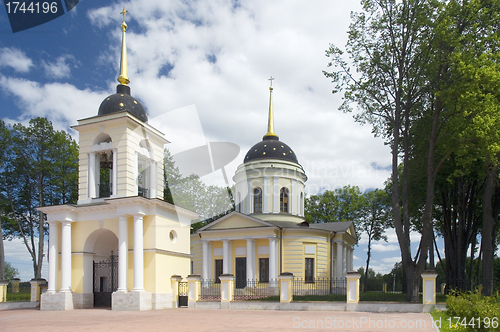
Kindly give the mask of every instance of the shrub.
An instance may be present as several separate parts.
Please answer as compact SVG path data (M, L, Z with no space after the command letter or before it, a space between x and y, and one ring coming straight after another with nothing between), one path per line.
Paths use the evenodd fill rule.
M499 331L500 325L500 295L498 292L492 296L485 296L481 294L481 290L479 287L475 292L461 293L452 293L447 296L447 313L450 317L452 324L456 324L458 319L460 325L465 326L471 331Z

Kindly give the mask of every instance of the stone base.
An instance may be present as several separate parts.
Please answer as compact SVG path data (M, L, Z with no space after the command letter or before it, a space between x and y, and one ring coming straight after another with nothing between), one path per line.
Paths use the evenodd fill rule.
M139 311L152 310L152 294L144 291L139 292L134 291L130 292L114 292L112 295L112 310L121 311Z
M172 294L170 293L153 293L151 294L152 302L152 309L155 310L164 309L168 309L173 308L173 301Z
M50 293L46 292L41 295L41 299L40 310L47 310L45 311L54 310L70 310L74 309L73 302L73 293L69 292Z
M92 293L82 293L84 294L78 293L73 293L73 305L74 309L88 309L93 308L94 304L94 294Z

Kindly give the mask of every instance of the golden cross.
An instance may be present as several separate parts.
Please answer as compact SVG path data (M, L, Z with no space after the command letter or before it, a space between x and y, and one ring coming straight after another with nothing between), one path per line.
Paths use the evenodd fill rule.
M272 88L272 82L274 79L271 75L270 79L267 80L270 80L270 85Z
M119 13L123 15L123 22L125 22L125 15L128 11L124 8L126 7L124 7L122 12Z

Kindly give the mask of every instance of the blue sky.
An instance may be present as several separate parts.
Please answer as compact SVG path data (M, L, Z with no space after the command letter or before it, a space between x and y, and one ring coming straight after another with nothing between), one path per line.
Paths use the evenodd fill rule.
M261 139L266 131L269 94L269 77L273 75L275 122L276 132L295 152L309 179L306 190L310 194L347 185L358 185L362 190L381 187L388 177L391 158L389 149L380 138L374 138L369 127L355 123L351 114L340 113L341 96L332 94L333 85L321 74L327 67L326 50L331 42L341 47L345 44L351 11L360 9L358 1L323 0L311 1L296 0L198 1L152 0L114 1L81 0L72 11L48 23L22 32L12 33L4 6L0 10L0 118L9 123L26 122L34 116L46 116L56 128L68 130L78 140L77 133L69 128L79 119L96 115L101 101L115 91L119 65L121 9L127 7L127 36L129 76L132 95L141 101L146 108L152 125L157 126L171 143L168 147L174 153L204 144L208 141L236 143L241 149L240 155L225 168L230 178L250 147ZM376 243L371 264L376 271L388 272L400 256L396 238L392 231L389 243ZM30 258L20 241L6 242L6 259L20 269L24 280L31 279ZM366 242L363 236L355 252L355 266L364 266L366 258ZM213 174L203 178L206 182L221 184L221 174Z

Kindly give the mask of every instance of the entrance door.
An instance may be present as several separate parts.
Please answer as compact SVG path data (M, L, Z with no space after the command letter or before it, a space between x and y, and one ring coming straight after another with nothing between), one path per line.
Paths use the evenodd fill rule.
M246 257L239 257L237 258L236 259L236 265L235 263L236 269L236 287L237 289L246 287Z
M118 272L117 265L118 261L116 256L111 255L108 259L100 262L93 262L93 273L94 271L93 279L94 307L111 307L111 300L112 294L117 288L118 281L117 270Z

